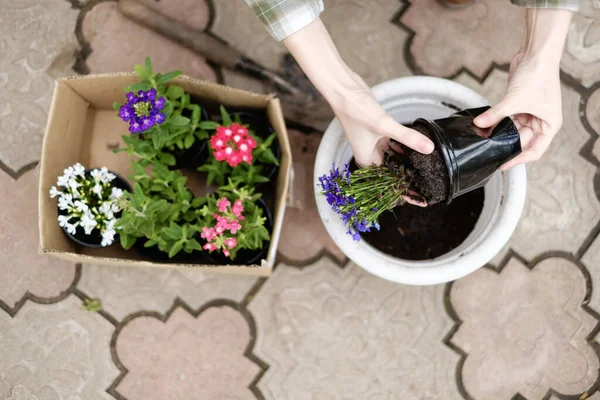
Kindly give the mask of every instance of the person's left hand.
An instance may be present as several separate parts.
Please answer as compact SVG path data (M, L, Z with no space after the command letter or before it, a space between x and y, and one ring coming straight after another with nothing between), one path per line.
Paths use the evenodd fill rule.
M533 58L526 57L522 54L517 54L511 63L506 94L500 102L474 120L474 124L483 129L492 127L508 116L512 118L520 133L523 152L512 160L501 166L500 170L506 170L519 164L531 162L539 159L547 149L562 124L562 110L560 80L558 63L549 62L541 57Z

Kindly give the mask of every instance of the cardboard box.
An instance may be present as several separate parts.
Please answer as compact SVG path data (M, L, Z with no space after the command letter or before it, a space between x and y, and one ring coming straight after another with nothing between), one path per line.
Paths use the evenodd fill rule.
M128 125L121 120L113 108L113 102L126 103L124 87L139 80L134 74L103 74L61 79L56 84L44 140L41 161L39 192L39 223L41 252L77 263L87 263L128 266L163 267L192 267L223 272L256 275L269 275L273 267L284 215L286 200L290 182L291 154L287 133L279 100L272 96L256 94L182 76L175 79L173 83L182 86L186 91L202 100L204 105L214 109L220 104L230 108L264 109L277 135L282 151L282 155L275 195L274 225L267 259L255 266L227 266L155 263L143 260L133 251L125 251L118 244L102 249L78 248L65 235L57 222L57 200L49 198L49 191L65 168L79 161L87 168L95 168L104 166L127 179L131 172L129 156L125 152L116 154L112 150L125 146L120 136L129 134ZM187 184L193 192L198 192L189 185L200 184L191 178Z

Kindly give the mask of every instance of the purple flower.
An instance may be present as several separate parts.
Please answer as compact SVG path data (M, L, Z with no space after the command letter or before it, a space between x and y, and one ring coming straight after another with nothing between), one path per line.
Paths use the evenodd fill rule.
M164 108L165 101L165 97L156 98L157 94L157 90L153 88L146 91L140 91L136 94L130 92L126 94L127 103L119 108L119 116L126 122L130 124L129 129L131 133L140 133L148 130L155 125L162 124L166 118L165 114L158 112Z

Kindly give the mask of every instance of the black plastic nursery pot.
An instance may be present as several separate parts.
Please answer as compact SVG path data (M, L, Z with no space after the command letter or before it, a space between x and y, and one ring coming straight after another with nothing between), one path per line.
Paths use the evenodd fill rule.
M102 238L101 233L95 230L89 235L86 235L84 230L81 226L77 226L75 234L69 233L66 229L66 227L62 227L64 234L71 240L81 246L93 248L101 248L113 246L114 244L119 242L119 234L115 235L113 243L109 246L101 246ZM113 187L119 188L125 191L131 192L132 189L128 182L119 175L111 171L108 171L114 174L117 177L111 182ZM58 208L58 215L67 215L67 212ZM85 170L87 175L94 169ZM115 215L120 217L120 212Z
M194 251L191 253L187 253L182 250L173 257L169 257L168 253L160 250L157 246L145 247L144 244L146 240L145 238L138 238L134 247L137 252L145 259L160 263L183 264L203 264L209 262L209 260L203 251ZM196 238L200 243L200 235Z
M238 252L234 261L220 253L214 252L207 252L205 254L206 258L213 264L220 265L249 265L260 264L261 259L265 259L269 248L270 242L263 242L263 248L256 250L243 249ZM273 228L273 216L265 201L261 198L256 203L258 207L262 208L263 214L266 217L265 226L271 235L272 234ZM202 244L206 243L204 240Z
M174 166L170 166L169 169L173 170L186 169L193 169L205 163L209 156L208 147L208 140L195 140L191 147L188 149L180 149L176 147L174 150L168 150L175 157L176 163ZM199 105L201 109L201 121L209 121L209 116L205 107L201 104L200 100L194 97L191 97L191 103ZM186 109L182 113L183 116L191 118L191 111Z
M234 112L230 114L232 120L235 120L237 116L243 125L247 125L254 134L262 139L266 139L275 132L269 123L265 115L251 111L240 111L238 112ZM263 164L256 162L263 167L263 173L261 174L271 181L276 175L279 169L279 166L272 164ZM278 140L274 140L270 148L273 153L278 160L281 160L281 148ZM218 123L222 124L222 119L219 119Z
M490 129L480 129L473 124L474 119L491 107L487 106L479 108L465 110L454 114L447 118L430 121L423 119L417 119L412 126L418 130L425 128L441 153L448 173L448 202L464 194L484 186L499 167L520 154L522 150L519 133L513 121L508 117Z

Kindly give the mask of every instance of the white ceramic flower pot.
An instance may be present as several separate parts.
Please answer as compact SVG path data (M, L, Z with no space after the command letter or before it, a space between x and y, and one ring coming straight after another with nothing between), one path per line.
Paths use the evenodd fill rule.
M413 285L429 285L451 281L467 275L489 262L506 244L513 232L521 215L525 200L526 188L526 170L522 165L505 172L497 172L485 187L485 197L483 210L473 231L462 244L450 252L431 260L412 261L395 258L376 249L363 240L356 242L348 235L339 215L335 214L320 193L318 177L328 173L333 163L340 166L350 161L352 157L351 149L337 118L329 126L324 135L317 154L314 179L316 199L319 213L329 234L342 251L354 262L366 270L386 280ZM443 118L459 110L488 105L487 101L473 90L452 81L430 77L408 77L391 80L375 86L373 90L378 100L390 115L401 123L409 123L420 117L428 119Z

